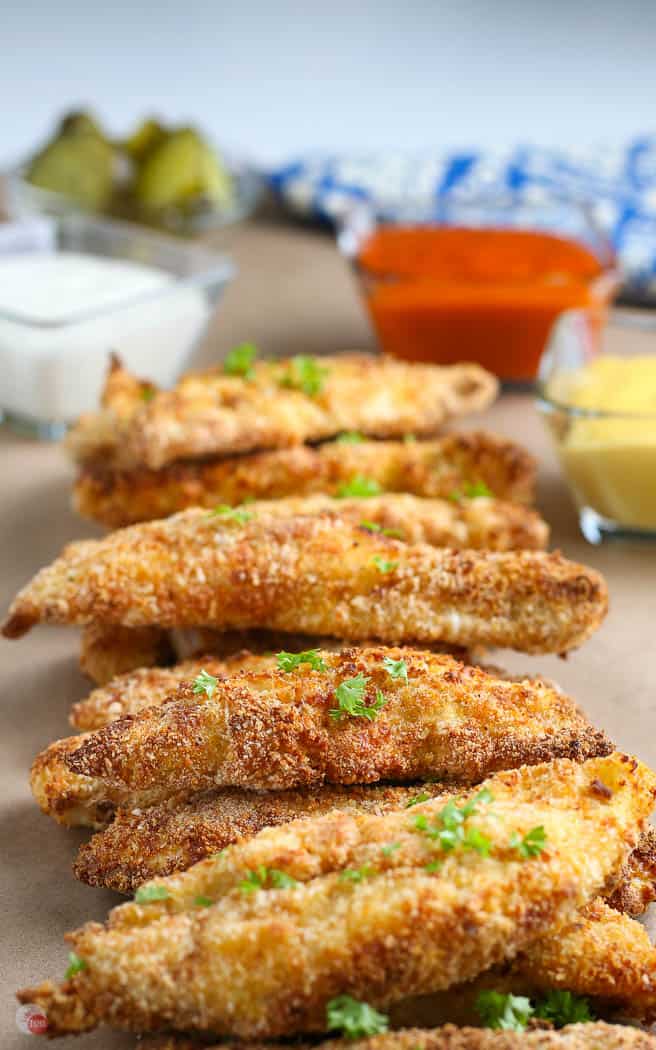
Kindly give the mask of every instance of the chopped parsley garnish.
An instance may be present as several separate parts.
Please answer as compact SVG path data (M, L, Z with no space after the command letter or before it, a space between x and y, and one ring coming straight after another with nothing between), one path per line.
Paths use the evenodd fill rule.
M388 560L379 555L375 555L372 560L374 565L381 573L386 574L396 569L399 563L397 560Z
M476 997L475 1008L485 1027L520 1032L525 1030L528 1022L534 1011L527 997L501 993L493 990L484 990Z
M335 720L341 719L344 715L367 718L371 721L375 720L386 701L382 692L377 689L375 700L371 706L367 706L364 699L369 678L360 672L359 674L353 678L344 680L335 690L335 696L339 706L330 710L330 717Z
M248 511L242 507L233 507L226 504L222 504L213 509L209 514L213 517L219 517L227 521L233 521L241 525L245 524L253 518L253 513Z
M433 841L445 852L449 852L458 847L473 850L484 856L488 855L492 845L491 840L475 827L465 827L466 820L477 812L478 805L492 800L491 792L483 788L475 797L461 807L453 799L447 803L440 812L431 819L424 813L414 817L414 828L424 834Z
M207 698L211 700L218 684L218 679L203 669L194 679L192 692L196 694L206 693Z
M462 491L458 490L454 490L449 497L452 501L459 502L464 499L473 499L483 497L492 497L493 493L485 483L481 481L472 483L468 483L464 486Z
M339 486L336 492L336 498L371 498L378 495L382 492L381 486L375 479L366 477L362 475L356 475L348 481Z
M415 434L411 433L408 433L403 436L403 443L408 444L416 443L417 439Z
M381 846L381 851L384 856L390 856L400 848L401 844L396 842L388 844Z
M344 994L329 1001L326 1006L326 1028L330 1031L339 1031L345 1039L359 1039L383 1033L388 1030L388 1018L365 1002L361 1002L348 995Z
M337 443L344 444L356 444L364 442L365 438L363 434L357 431L345 431L338 435L336 439Z
M546 845L546 833L543 826L539 826L532 829L522 837L518 832L514 832L511 836L509 844L510 848L517 850L522 858L526 859L537 856L543 851Z
M141 391L141 400L147 403L151 401L155 396L157 392L155 387L149 386L144 386Z
M253 364L258 354L258 350L256 346L249 342L245 342L235 347L228 352L223 363L224 374L235 376L241 376L246 379L252 378L253 374Z
M435 860L430 862L424 866L424 870L428 873L434 873L440 869L442 861Z
M323 659L320 655L320 650L315 648L298 653L293 653L282 651L277 654L277 665L279 669L287 672L294 670L303 664L307 664L314 670L325 672L327 667Z
M403 539L403 533L398 529L384 527L377 523L369 521L361 521L359 524L361 529L362 528L369 532L399 539Z
M147 884L138 888L134 897L134 901L139 904L155 902L168 899L169 895L168 891L164 886Z
M82 972L88 968L87 962L73 951L69 952L69 964L65 973L65 979L69 980L78 973Z
M406 663L404 659L396 660L390 657L385 657L383 660L383 665L385 669L389 674L392 679L402 679L407 685L408 681L408 675Z
M199 907L209 907L214 903L212 899L202 895L200 895L195 897L194 904Z
M412 798L405 804L405 808L410 808L426 801L431 797L427 792L422 792L416 796Z
M570 1024L591 1022L596 1019L590 1008L589 1002L587 998L575 995L569 990L554 989L550 991L541 999L537 1001L535 1008L535 1016L551 1022L557 1029Z
M367 864L363 864L359 869L344 869L340 874L340 879L344 881L349 881L355 883L359 883L376 874L376 870Z
M265 865L260 865L254 870L249 871L245 877L239 884L240 890L244 893L250 893L265 888L267 882L274 888L279 889L292 888L298 885L297 881L286 873L274 868L268 869Z
M297 355L290 360L288 370L282 377L280 381L282 386L300 390L307 395L313 397L320 393L323 388L325 380L330 370L320 365L316 358L308 355Z

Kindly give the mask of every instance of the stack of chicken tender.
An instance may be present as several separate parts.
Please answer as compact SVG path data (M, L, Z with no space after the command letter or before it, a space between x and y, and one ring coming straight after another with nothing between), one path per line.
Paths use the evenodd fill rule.
M71 709L74 735L55 742L34 760L32 789L42 811L62 824L95 830L74 861L77 878L135 897L112 911L107 925L90 924L70 934L71 960L65 981L24 990L18 997L43 1008L52 1035L87 1031L103 1023L141 1033L173 1033L150 1044L168 1050L207 1045L207 1038L265 1041L324 1037L332 1049L366 1038L367 1050L656 1047L656 1038L617 1020L656 1021L656 953L639 918L656 895L656 839L649 827L656 776L636 759L621 754L570 698L534 671L515 679L488 663L490 649L563 654L583 644L604 619L606 586L597 572L547 551L548 527L531 506L536 467L526 450L491 433L444 429L451 419L487 407L496 396L496 381L476 365L422 366L360 355L261 361L244 345L213 372L185 376L171 392L131 376L114 359L99 411L81 419L67 443L79 467L74 499L80 513L115 529L102 539L74 542L19 593L4 624L4 635L16 639L41 622L82 627L81 663L97 686Z

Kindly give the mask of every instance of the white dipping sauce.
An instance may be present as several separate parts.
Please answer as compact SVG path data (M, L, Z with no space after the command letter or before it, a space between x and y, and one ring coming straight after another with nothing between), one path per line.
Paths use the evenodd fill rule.
M191 354L209 319L210 307L201 289L176 287L177 279L163 270L135 262L78 252L36 252L0 254L0 408L17 416L49 422L66 422L75 419L80 413L96 407L106 371L109 351L116 350L130 369L164 386L171 385Z

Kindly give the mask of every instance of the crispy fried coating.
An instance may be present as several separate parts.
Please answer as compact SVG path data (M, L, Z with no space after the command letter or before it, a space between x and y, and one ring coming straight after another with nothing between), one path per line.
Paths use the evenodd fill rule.
M326 495L295 497L251 503L243 512L264 521L275 518L334 514L338 519L350 521L357 525L364 521L369 531L382 531L406 542L458 549L484 549L501 551L519 549L545 549L549 534L548 526L537 512L525 506L486 497L465 498L457 500L421 498L404 492L366 498L345 498L337 501Z
M435 871L436 843L417 826L416 815L440 822L441 799L422 803L411 820L406 810L378 816L340 812L271 829L158 884L161 899L146 904L130 903L114 910L106 927L92 922L67 938L86 966L60 986L50 982L19 992L19 998L43 1007L53 1035L83 1031L103 1023L144 1032L167 1029L264 1039L325 1028L325 1003L342 992L385 1009L409 996L450 988L514 957L556 924L564 924L609 884L635 845L653 804L656 776L635 760L616 754L580 764L565 760L495 775L485 784L491 796L468 795L475 808L464 824L489 840L489 850L457 848L441 854ZM544 829L546 848L528 859L512 846L512 832L521 838L537 827ZM277 889L271 871L282 872L296 882ZM199 892L218 903L214 907L198 900ZM264 888L245 892L254 877Z
M116 360L112 363L100 411L83 416L67 438L68 449L77 462L102 461L117 467L158 469L177 460L212 455L286 447L329 438L343 431L358 430L371 437L392 438L411 432L419 436L432 436L448 419L487 407L497 395L498 381L477 364L442 366L408 364L394 359L361 354L344 354L316 360L322 372L321 389L308 394L294 381L297 369L293 359L258 362L249 378L227 375L220 369L184 375L172 390L160 391L149 384L150 396L145 400L142 385L127 373Z
M423 498L448 499L472 485L483 483L497 499L519 503L533 502L537 463L526 450L505 438L482 432L449 433L427 442L365 441L358 443L327 442L316 447L305 445L232 457L175 463L156 471L142 467L129 471L113 470L100 463L83 468L74 487L74 505L80 514L114 528L166 516L192 506L238 505L246 500L268 500L321 493L336 496L341 487L358 477L367 477L386 492L407 492Z
M521 1032L495 1030L447 1025L437 1028L406 1028L359 1040L331 1039L316 1043L294 1043L295 1050L656 1050L656 1036L634 1027L608 1024L600 1022L569 1025L558 1031L536 1028ZM186 1037L170 1036L156 1036L139 1043L140 1050L250 1050L276 1050L273 1044L245 1042L215 1044L211 1046Z
M656 898L656 829L650 827L642 837L636 849L628 859L620 877L618 885L608 900L609 905L616 910L635 917L641 915Z
M194 791L222 785L272 790L332 783L341 784L436 779L472 783L499 769L566 756L581 759L610 750L606 736L593 728L569 698L539 681L514 682L495 678L476 668L463 665L449 657L416 650L379 647L322 654L325 670L314 670L305 663L291 672L272 670L244 672L216 684L211 696L195 693L191 682L181 686L172 701L113 722L91 734L65 760L71 772L101 778L139 790L158 787ZM339 687L362 675L362 702L369 715L357 715L340 708ZM388 664L403 659L408 677L392 677Z
M607 589L600 574L555 554L533 551L510 552L456 551L406 543L370 531L334 515L242 522L219 518L197 508L161 521L132 526L98 540L72 543L53 564L43 569L16 597L3 628L6 637L19 637L39 622L86 624L92 622L130 626L209 626L230 629L265 627L269 629L355 639L377 638L390 642L445 642L458 645L495 645L530 652L564 652L579 645L596 629L607 611Z
M421 651L379 648L322 652L327 671L317 672L304 665L290 673L275 670L245 671L217 684L211 698L195 692L189 680L164 704L112 722L100 730L54 743L37 757L32 770L32 789L42 810L64 824L104 825L119 807L137 808L219 785L271 790L391 780L413 782L428 778L473 783L497 769L564 756L580 759L609 752L611 745L604 734L594 729L570 699L540 680L509 681L495 678L449 657ZM362 717L331 718L330 711L336 708L335 688L343 681L361 674L368 678L365 704L375 699L377 688L384 692L385 704L375 720ZM405 660L409 682L390 678L384 658ZM138 697L142 678L133 687Z
M267 827L275 827L293 820L321 815L337 809L380 814L406 807L418 798L437 797L445 793L445 786L431 782L405 786L375 785L326 786L321 789L260 793L228 788L213 790L182 799L170 799L160 805L137 810L127 809L119 810L113 823L80 848L74 868L76 877L90 885L102 886L130 895L145 881L185 870L195 863L243 838L251 837Z
M108 625L91 623L83 627L79 662L81 671L98 684L105 684L115 677L140 667L150 667L170 664L174 658L172 646L167 632L157 627L126 628L119 625Z
M475 1003L481 991L486 989L538 998L553 989L562 989L590 1000L594 1011L603 1015L618 1015L651 1024L656 1018L656 951L644 926L631 917L617 912L604 900L597 898L582 909L573 920L548 931L503 967L496 967L471 982L419 1001L409 1001L400 1005L393 1013L394 1024L439 1024L447 1020L462 1024L477 1023Z

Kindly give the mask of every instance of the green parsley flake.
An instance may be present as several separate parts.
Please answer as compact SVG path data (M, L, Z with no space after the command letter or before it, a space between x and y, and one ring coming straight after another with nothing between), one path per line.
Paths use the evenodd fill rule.
M381 846L381 850L382 854L387 857L390 856L400 848L401 844L397 842L392 843Z
M434 873L438 871L441 867L442 862L438 860L433 860L435 861L430 862L424 866L424 870L428 873Z
M297 355L290 360L288 369L279 382L282 386L300 390L308 396L313 397L320 393L323 388L325 380L329 373L328 369L320 365L316 358L308 355Z
M156 388L151 386L147 386L142 388L141 393L141 400L147 403L151 401L155 396L157 392Z
M466 820L477 812L478 805L492 801L492 796L488 789L484 789L462 806L458 806L454 800L449 801L438 814L429 821L427 814L421 814L415 817L413 824L415 828L437 844L445 852L450 852L458 847L475 851L484 857L489 854L492 845L491 840L475 827L465 827Z
M358 444L365 441L364 435L357 431L347 431L338 435L336 439L337 443L342 444Z
M385 657L383 660L383 666L390 676L394 680L402 679L407 685L408 681L407 665L404 659L396 660L390 657Z
M69 954L69 964L65 973L65 979L69 980L77 974L87 969L88 965L86 961L75 953L72 950Z
M194 679L192 692L197 695L205 693L207 698L211 700L218 684L218 679L203 669Z
M330 1031L339 1031L342 1036L347 1039L356 1039L368 1037L386 1032L388 1028L388 1018L365 1002L361 1002L345 994L337 997L329 1001L326 1006L326 1028Z
M245 342L235 347L229 351L223 363L223 369L225 374L233 376L240 376L246 379L251 379L254 373L252 367L258 354L258 349L253 343Z
M364 699L369 678L360 672L356 677L344 681L335 689L335 696L339 706L330 710L330 717L335 720L340 720L345 714L354 717L364 717L371 721L375 720L386 701L382 692L377 689L375 701L371 706L367 706Z
M530 1018L534 1012L529 999L526 997L500 993L492 990L484 990L476 997L475 1008L485 1027L518 1032L524 1031Z
M459 502L465 499L472 499L484 497L488 498L493 497L493 493L483 481L476 481L478 482L464 484L463 490L455 490L449 495L449 499L455 502Z
M570 990L555 989L550 991L541 999L537 1001L535 1008L535 1016L551 1022L558 1029L570 1024L591 1022L596 1019L590 1008L589 999L575 995Z
M539 826L532 829L522 837L518 832L513 832L510 839L509 844L510 848L517 850L523 859L528 859L539 855L544 849L546 845L546 833L543 826Z
M382 535L393 538L403 539L403 534L401 530L393 528L382 527L380 524L370 521L361 521L358 526L369 532Z
M320 650L315 648L295 654L290 652L282 651L277 654L277 665L280 670L289 672L297 668L303 664L307 664L314 670L322 672L327 671L327 667L323 659L320 655Z
M397 568L399 563L398 560L388 560L379 555L375 555L372 560L372 561L375 566L381 573L386 574Z
M422 792L416 796L412 798L405 804L405 808L410 808L415 806L428 800L431 796L426 792Z
M244 893L250 893L265 888L268 882L271 887L278 889L284 889L296 887L298 885L297 881L286 873L278 869L273 868L269 869L264 865L260 865L254 870L250 870L245 877L239 884L240 890Z
M363 864L359 869L346 869L341 872L339 877L343 881L349 881L355 883L359 883L376 874L376 870L367 864Z
M336 498L371 498L382 493L381 485L374 479L366 477L362 475L356 475L348 481L339 486L336 492Z
M226 521L232 521L238 524L243 525L253 519L253 513L248 511L242 507L234 507L225 504L221 504L215 508L210 512L210 517L219 517Z
M412 433L408 433L403 436L403 442L406 444L414 444L417 440L416 436Z
M211 906L214 902L213 900L203 895L195 896L194 904L199 907L207 907Z
M140 904L155 902L168 899L169 895L168 891L164 886L147 884L138 888L134 897L134 902Z

